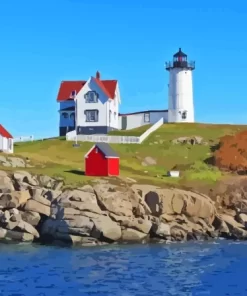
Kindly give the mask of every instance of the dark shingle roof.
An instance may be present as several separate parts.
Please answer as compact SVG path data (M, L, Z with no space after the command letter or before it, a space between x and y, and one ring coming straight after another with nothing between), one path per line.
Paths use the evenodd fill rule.
M96 143L95 146L102 151L105 156L108 157L119 157L119 155L111 148L109 144L105 143Z

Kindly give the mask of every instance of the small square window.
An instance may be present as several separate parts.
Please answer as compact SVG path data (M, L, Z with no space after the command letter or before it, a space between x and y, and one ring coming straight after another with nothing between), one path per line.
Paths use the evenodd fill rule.
M144 116L144 122L150 122L150 113L145 113Z

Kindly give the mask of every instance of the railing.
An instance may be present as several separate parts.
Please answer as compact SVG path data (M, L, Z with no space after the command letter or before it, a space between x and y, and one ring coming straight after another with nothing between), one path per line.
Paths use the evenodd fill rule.
M93 142L95 143L98 142L126 144L141 144L149 135L160 127L164 122L164 118L161 118L153 125L146 131L140 136L117 136L97 135L77 135L77 140L76 138L76 134L75 130L67 133L66 136L66 140L68 141L72 141Z
M71 131L67 133L66 134L66 140L69 141L75 141L76 139L76 131L74 130L75 131Z
M24 142L33 141L34 140L34 136L33 135L31 136L22 136L13 138L13 141L14 143L19 142Z
M166 70L169 70L173 68L187 68L193 70L195 69L195 62L193 61L189 62L185 61L169 61L171 62L166 62L165 65Z
M142 143L150 134L156 130L162 125L163 125L164 121L164 118L160 118L158 121L142 134L139 138L140 143Z
M135 136L112 136L94 135L78 135L77 138L78 141L93 142L98 142L113 143L132 144L139 144L140 142L140 138Z

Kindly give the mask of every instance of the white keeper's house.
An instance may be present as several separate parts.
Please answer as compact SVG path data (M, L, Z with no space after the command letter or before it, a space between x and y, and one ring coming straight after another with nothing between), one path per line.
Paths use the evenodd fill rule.
M194 110L193 95L192 72L195 68L195 62L188 62L186 54L180 48L178 52L173 55L173 61L166 63L165 67L169 74L168 97L168 110L147 110L125 114L119 113L121 100L119 85L117 80L105 80L101 79L100 72L96 73L95 77L91 77L86 81L62 81L58 92L57 101L60 105L59 111L60 115L59 132L59 136L64 136L68 132L76 130L78 135L106 134L110 131L115 130L128 130L148 124L153 124L163 118L164 123L171 122L194 122Z

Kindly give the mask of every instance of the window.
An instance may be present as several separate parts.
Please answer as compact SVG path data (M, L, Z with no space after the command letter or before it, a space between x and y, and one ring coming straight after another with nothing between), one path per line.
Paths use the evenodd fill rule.
M63 119L64 118L68 118L68 113L64 112L62 114Z
M116 112L114 112L114 119L116 119Z
M76 91L74 89L71 93L71 97L74 98L76 95Z
M150 122L150 113L145 113L144 116L144 122Z
M111 121L111 111L109 111L109 125Z
M98 148L96 148L95 151L95 153L98 153Z
M187 117L187 111L183 111L181 115L181 116L184 121Z
M8 139L8 142L9 150L12 150L12 139Z
M87 104L88 103L97 103L98 101L98 99L99 95L94 91L90 91L86 93L84 97Z
M99 114L98 110L85 110L86 122L98 122L98 112Z

